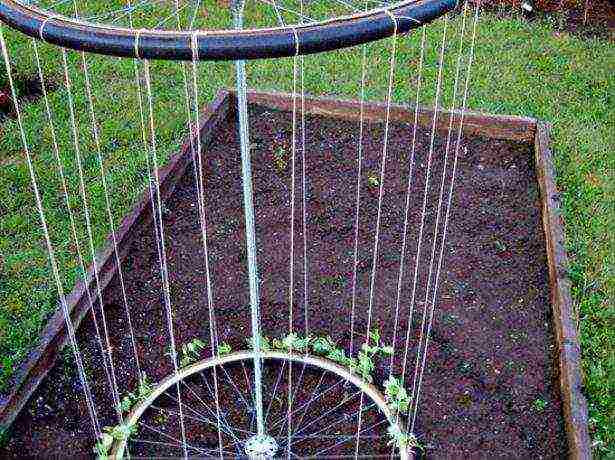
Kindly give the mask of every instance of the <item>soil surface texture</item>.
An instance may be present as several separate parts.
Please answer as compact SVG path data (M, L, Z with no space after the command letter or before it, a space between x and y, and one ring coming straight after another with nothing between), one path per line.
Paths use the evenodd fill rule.
M413 125L400 123L390 125L386 150L384 123L366 122L363 128L356 280L353 276L359 135L359 123L316 116L305 117L305 166L302 162L301 116L297 115L296 148L292 149L292 114L254 106L249 108L262 334L271 337L284 337L289 331L290 255L294 247L292 328L297 332L330 337L349 352L352 322L354 354L366 339L367 325L380 330L383 343L395 346L392 374L400 375L405 367L406 390L419 396L415 432L428 458L458 457L561 458L567 450L559 391L545 246L532 148L526 144L463 135L459 147L454 129L447 149L447 133L417 129L413 155ZM251 333L240 155L234 118L222 123L203 155L204 204L211 292L218 341L230 344L233 350L244 349ZM178 349L198 337L205 345L199 357L211 356L210 315L206 266L193 169L191 165L162 210L174 338ZM16 420L2 457L92 455L93 432L72 353L67 350ZM291 372L295 391L292 408L304 408L293 414L293 453L338 456L353 455L359 400L355 388L317 369L294 364ZM151 224L136 238L122 267L140 367L154 383L174 372L169 353L170 340L156 234ZM225 455L239 455L244 447L235 441L254 429L251 394L252 365L248 362L217 369ZM190 455L216 455L217 429L211 421L215 414L213 372L205 371L180 385ZM147 413L130 447L132 455L182 455L175 385ZM137 373L122 291L116 278L104 292L104 311L119 394L136 389ZM77 335L101 426L117 424L111 391L92 316L87 315ZM288 364L266 362L264 405L269 407L271 428L282 453L286 442L285 416L288 411ZM359 454L372 458L390 453L385 425L366 397ZM455 152L459 153L441 268L439 258ZM377 359L373 382L381 390L390 370L388 358ZM423 330L430 330L423 377L420 372L423 356L417 357ZM106 341L99 307L95 309L102 344ZM408 192L405 254L401 254ZM294 195L294 236L291 240L291 203ZM295 187L291 192L294 149ZM314 394L321 396L305 407Z

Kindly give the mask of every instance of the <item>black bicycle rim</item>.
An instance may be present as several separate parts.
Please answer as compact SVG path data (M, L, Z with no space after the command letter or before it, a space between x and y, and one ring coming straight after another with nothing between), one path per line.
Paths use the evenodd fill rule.
M456 6L458 0L424 0L366 14L315 23L303 26L259 30L197 31L175 31L115 29L50 14L34 7L19 4L12 0L2 0L0 4L0 20L9 26L30 36L65 48L119 57L136 57L145 59L192 60L197 49L197 59L213 61L276 58L312 54L359 45L391 36L396 32L402 34L435 20Z

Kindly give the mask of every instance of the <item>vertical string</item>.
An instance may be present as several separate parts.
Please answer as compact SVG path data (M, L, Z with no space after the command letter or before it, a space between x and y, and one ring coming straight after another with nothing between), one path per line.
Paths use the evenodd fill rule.
M81 52L81 57L86 86L86 91L90 116L92 131L94 139L103 192L105 200L105 205L111 238L113 246L114 256L117 268L117 274L122 296L123 305L128 325L132 351L139 377L142 373L130 311L128 304L123 272L122 263L119 253L113 215L111 208L111 204L104 163L102 156L100 137L95 114L92 90L85 53Z
M414 432L421 386L426 362L427 351L433 320L435 303L438 287L438 283L442 262L447 232L454 185L458 158L458 150L456 149L454 157L453 167L444 222L443 236L438 263L437 273L433 295L430 306L429 320L426 334L424 350L416 394L411 402L412 406L412 421L410 427L410 433ZM464 153L467 155L467 146Z
M479 6L477 3L475 10L470 51L464 86L464 92L460 120L458 128L452 176L448 195L447 208L444 223L443 237L439 255L432 297L430 305L430 311L423 356L419 377L416 395L413 402L412 415L412 430L414 429L418 408L419 397L425 368L428 345L432 328L434 311L440 276L442 265L444 248L445 244L452 198L457 161L459 153L461 137L467 104L468 91L472 65L474 60L476 34L479 15ZM464 155L467 156L467 146L464 150Z
M415 304L418 275L425 222L429 188L434 147L437 120L439 104L441 93L443 64L445 52L447 25L448 27L448 15L445 16L441 45L440 44L439 63L434 108L434 114L432 120L430 143L428 155L426 177L424 189L423 200L419 230L419 234L415 259L414 273L411 298L410 303L410 311L414 310ZM407 362L404 360L402 371L402 381L405 381L405 375ZM416 380L412 383L414 388ZM421 341L422 339L422 330L421 332Z
M299 56L300 64L301 80L300 84L301 98L301 135L302 167L302 222L303 244L304 303L304 326L305 337L308 337L310 333L309 322L309 300L308 277L308 268L307 231L307 198L306 157L306 136L305 93L305 81L304 56ZM301 23L304 23L304 0L300 0L300 13ZM297 38L297 54L300 49Z
M353 357L356 302L357 275L358 261L358 244L361 192L361 180L362 174L363 152L364 119L365 85L367 65L367 43L362 46L362 73L361 78L360 101L359 135L357 147L357 164L356 198L354 227L354 239L353 262L351 298L350 338L349 355ZM368 9L368 0L365 0L365 10Z
M67 209L71 231L77 253L77 259L83 279L82 280L86 294L95 331L96 339L100 350L103 357L105 351L101 336L100 329L94 305L94 301L86 275L87 273L85 259L81 250L81 246L78 235L76 221L71 207L66 176L64 170L60 156L55 124L53 120L49 98L43 74L41 62L36 39L32 39L32 44L37 67L38 75L43 95L47 120L51 134L52 148L60 177L61 185ZM103 359L103 366L109 385L111 385L111 378L109 369L106 360Z
M201 235L204 253L209 321L209 329L211 340L211 348L212 356L218 355L217 345L216 319L213 302L213 292L210 269L206 218L204 200L204 193L201 131L199 124L199 103L198 80L198 35L193 32L191 41L192 55L192 67L193 99L194 120L196 120L194 125L196 132L191 132L190 136L195 137L197 150L196 155L196 182L199 218L201 230ZM216 365L212 369L214 380L214 391L220 459L223 457L222 446L221 413L219 399L219 391Z
M108 360L111 380L110 384L113 401L118 419L123 423L123 417L119 405L119 395L117 382L105 312L97 258L94 245L92 225L86 190L78 133L75 107L72 90L72 84L68 68L68 59L66 50L62 48L62 59L65 83L67 93L71 131L73 140L73 144L79 177L79 185L85 220L90 254L92 258L93 269L97 292L106 348L103 359Z
M85 371L82 356L75 335L75 330L70 316L70 312L67 304L54 250L51 242L42 201L37 183L33 164L23 122L17 94L12 75L12 71L9 59L8 52L4 36L4 27L0 25L0 44L12 98L17 118L17 122L22 145L25 155L37 209L39 216L54 280L58 294L60 304L65 318L69 339L77 366L80 382L83 389L90 419L96 437L100 437L101 433L99 420L95 405Z
M98 125L94 110L94 103L89 71L85 52L80 53L85 83L86 93L92 131L95 144L96 154L98 163L105 202L105 209L107 216L117 270L117 274L122 296L123 305L128 324L132 350L139 377L142 374L130 312L128 304L122 266L118 248L113 215L111 209L111 204L101 148L100 136L97 125ZM73 0L74 17L78 19L78 12L76 0ZM101 310L104 307L101 300ZM116 382L116 391L118 391ZM119 396L117 402L119 405Z
M419 113L419 101L422 82L424 57L426 37L426 25L422 25L420 55L418 69L418 77L416 91L414 118L411 152L409 163L408 176L408 183L406 191L406 195L402 244L400 254L400 263L398 275L394 327L394 334L391 346L396 347L398 321L402 288L405 266L405 260L408 232L408 226L412 185L412 181L415 163L416 141ZM403 370L401 378L402 386L405 379L405 366L409 349L410 334L412 329L413 311L415 309L411 308L408 314L408 318L402 365ZM393 369L395 352L391 356L389 376L393 374Z
M150 69L148 60L144 60L144 69L146 93L148 101L150 132L150 148L153 162L154 180L156 195L160 244L160 253L161 277L163 286L165 310L170 340L171 356L175 376L177 377L179 370L177 360L176 344L175 340L168 274L164 228L162 209L162 200L160 190L159 165L157 155L156 136L153 107L153 100ZM180 383L178 379L176 386L180 423L182 446L184 457L188 457L186 440L186 436L180 387Z
M150 160L149 143L147 138L142 89L138 61L140 57L139 50L139 46L140 30L137 29L134 44L136 57L133 61L134 77L140 116L141 136L141 141L145 152L148 186L149 191L154 231L158 260L162 258L160 246L160 238L158 230L158 225L155 201L155 186L153 176L153 167ZM133 28L133 24L132 13L129 13L129 21L130 27ZM130 0L128 4L130 8Z
M297 115L297 78L298 68L299 42L297 32L293 29L295 41L295 55L293 59L293 78L292 101L292 125L291 148L291 190L290 235L290 249L289 298L289 335L293 335L294 305L294 232L295 208L295 172L297 135L296 131ZM292 361L289 361L288 372L288 398L287 421L287 457L289 460L291 455L292 417L292 406L293 402L292 381ZM292 346L289 352L293 353Z
M419 344L417 352L417 358L411 400L415 398L419 360L421 352L423 337L425 337L425 346L427 343L427 334L425 332L427 314L429 307L429 297L433 272L436 249L443 202L445 181L447 169L454 113L453 111L456 101L461 64L465 29L466 9L464 8L458 54L452 100L444 156L440 186L439 191L434 231L432 239L432 247L429 261L429 265L425 291L425 298L423 304L423 315L421 325L421 332ZM426 358L427 348L423 346L423 363ZM445 244L444 238L441 245Z
M364 345L369 345L373 309L375 281L377 271L378 251L379 246L380 226L384 193L384 189L390 122L390 112L396 60L397 46L397 38L398 24L397 19L390 11L385 10L391 19L393 24L393 40L391 52L386 107L383 147L381 159L380 180L376 222L376 229L374 239L374 243L370 281L368 308L368 315L366 327L366 335ZM364 397L364 392L361 392L356 436L355 447L355 459L359 456L360 438Z

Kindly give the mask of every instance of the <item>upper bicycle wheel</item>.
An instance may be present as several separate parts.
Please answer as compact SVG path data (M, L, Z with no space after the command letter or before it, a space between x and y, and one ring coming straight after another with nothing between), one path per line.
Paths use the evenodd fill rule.
M65 48L120 57L134 57L147 59L188 60L236 60L285 57L323 52L357 45L404 33L430 22L454 8L458 0L406 0L386 4L376 0L247 0L244 6L245 27L239 30L233 28L228 5L219 4L225 0L119 0L0 0L0 21L30 36Z

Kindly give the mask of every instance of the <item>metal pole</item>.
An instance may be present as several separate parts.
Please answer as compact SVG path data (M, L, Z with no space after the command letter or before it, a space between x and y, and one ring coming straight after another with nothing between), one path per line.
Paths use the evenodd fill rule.
M246 94L246 84L245 61L235 61L236 79L236 88L237 92L240 146L242 162L242 174L246 236L247 256L249 279L251 316L254 358L255 404L257 427L257 437L265 436L262 396L262 366L259 301L258 274L256 251L254 213L252 180ZM238 0L234 6L234 24L236 29L243 29L243 20L244 0Z

